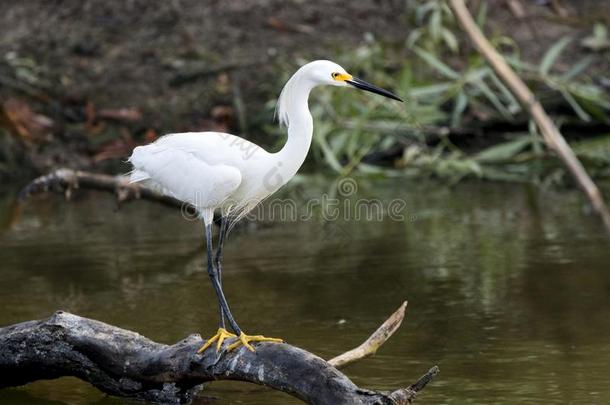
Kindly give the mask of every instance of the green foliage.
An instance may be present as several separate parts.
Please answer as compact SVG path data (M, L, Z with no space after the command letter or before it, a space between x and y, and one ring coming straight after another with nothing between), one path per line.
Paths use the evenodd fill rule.
M540 63L539 68L539 73L543 76L548 75L550 69L555 63L562 52L566 47L572 40L571 38L567 37L563 37L547 50Z
M441 0L428 0L412 3L411 8L412 19L414 23L418 28L412 30L407 39L407 46L410 48L417 46L435 51L439 50L444 46L451 50L453 53L457 53L459 49L458 41L452 29L454 16L445 1Z
M608 33L608 29L605 24L600 23L596 23L593 28L593 34L583 39L581 43L583 47L598 52L610 49L610 36Z
M519 103L482 57L474 50L466 54L456 35L458 31L451 12L443 0L425 0L412 3L410 19L415 26L404 44L398 45L382 44L369 34L361 47L344 55L337 61L345 66L358 67L356 74L364 73L366 80L397 92L406 102L402 104L354 91L341 91L325 89L315 93L316 100L310 104L317 123L314 136L313 155L316 161L343 175L353 170L386 175L430 175L456 181L466 176L509 181L522 181L531 179L530 161L546 156L543 142L534 123L530 120L527 132L514 133L503 141L487 142L486 146L467 153L449 142L447 135L454 129L475 128L483 122L513 122L526 119ZM558 62L574 40L569 37L561 38L548 49L536 65L521 59L517 45L509 37L492 37L492 41L513 67L527 82L544 104L552 106L561 102L560 95L573 112L563 117L564 121L607 121L610 108L610 97L584 73L595 62L592 56L577 60L571 66L558 66ZM398 150L404 151L393 167L377 168L362 163L362 159L369 154ZM487 14L486 2L482 2L477 17L478 24L483 27ZM582 156L593 156L584 144L579 149ZM606 162L597 155L588 159L597 162Z
M590 78L582 77L584 72L595 60L589 56L578 61L563 73L553 73L553 67L562 52L571 41L570 38L565 37L560 39L546 52L538 66L532 65L517 58L507 58L510 64L517 69L534 85L542 85L553 91L550 95L560 94L581 121L589 122L593 118L605 122L610 106L610 97L604 89L593 82Z
M587 162L590 167L594 166L598 168L605 169L606 173L610 171L610 134L605 134L605 135L598 137L577 142L572 144L572 148L579 158Z
M514 140L492 146L482 151L475 155L476 160L481 163L489 162L490 163L496 163L510 161L520 152L532 143L531 137L523 136Z

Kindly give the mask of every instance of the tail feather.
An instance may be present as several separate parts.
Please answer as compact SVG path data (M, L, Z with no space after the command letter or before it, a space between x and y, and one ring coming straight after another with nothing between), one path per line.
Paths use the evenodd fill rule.
M147 147L140 146L135 148L128 160L134 167L130 174L130 182L133 183L142 181L150 179L152 177L143 169L145 164L147 153Z

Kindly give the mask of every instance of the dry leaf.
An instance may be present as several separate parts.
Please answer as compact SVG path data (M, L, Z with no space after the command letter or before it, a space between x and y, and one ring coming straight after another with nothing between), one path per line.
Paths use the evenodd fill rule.
M11 98L4 102L0 107L0 125L4 126L12 133L18 136L24 141L28 143L40 143L48 140L52 134L54 124L53 120L46 116L32 111L25 101Z

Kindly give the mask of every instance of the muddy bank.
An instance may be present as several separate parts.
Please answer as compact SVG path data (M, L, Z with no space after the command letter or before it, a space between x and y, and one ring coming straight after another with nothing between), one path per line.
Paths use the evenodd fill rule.
M413 26L404 1L363 1L353 2L327 1L305 2L301 0L213 1L178 0L165 2L138 0L125 2L83 1L40 1L0 3L0 100L3 104L0 121L10 123L0 135L2 160L14 168L14 162L33 161L35 170L43 171L55 166L94 167L104 170L121 170L120 160L137 144L167 132L211 129L245 133L265 143L262 126L272 120L270 104L288 75L302 62L318 58L332 59L357 47L368 32L385 44L402 46ZM489 29L514 37L528 59L536 60L562 35L571 34L582 37L591 30L591 19L607 18L596 2L561 2L570 15L563 18L545 2L524 3L526 17L517 17L502 0L489 1ZM18 134L18 140L8 140L8 133ZM25 122L25 133L14 123Z
M288 61L294 65L299 59L332 58L337 49L346 48L362 40L362 33L369 31L382 38L405 38L407 31L403 21L403 2L271 1L200 1L192 0L165 2L136 1L122 2L96 1L61 1L5 2L0 8L0 54L15 53L20 57L29 59L44 72L45 78L61 90L63 98L86 98L106 107L138 106L146 112L147 120L152 127L182 130L197 125L198 120L209 116L211 108L220 103L232 103L231 92L232 82L237 81L248 106L261 105L260 100L279 92L278 85L284 79L277 69L277 62Z

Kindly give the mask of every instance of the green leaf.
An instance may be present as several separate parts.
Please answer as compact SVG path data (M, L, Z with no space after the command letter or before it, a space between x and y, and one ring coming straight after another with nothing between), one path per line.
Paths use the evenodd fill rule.
M428 96L442 94L449 90L454 85L451 83L440 83L438 84L416 87L409 89L409 93L410 97L417 98L425 96Z
M531 136L524 136L511 141L489 147L475 155L474 159L479 162L486 162L488 163L501 162L509 160L515 156L531 143Z
M323 125L318 125L315 138L314 138L316 142L320 147L323 153L326 162L334 171L341 172L342 167L337 158L334 154L331 148L327 142L326 135L330 133L330 127L327 125L321 124Z
M421 48L415 48L414 50L418 56L419 56L427 63L433 68L443 75L449 78L456 80L460 77L459 73L457 72L441 61L434 55L426 51Z
M483 80L477 80L472 83L477 87L478 87L485 97L493 104L497 111L505 117L505 118L510 119L511 115L510 111L506 108L500 100L495 94L488 86Z
M451 119L451 127L458 127L460 123L463 113L466 108L468 104L468 98L465 93L461 91L457 96L455 100L455 103Z
M482 176L482 168L475 160L469 159L464 159L456 157L449 157L438 161L434 168L436 174L441 177L446 177L457 181L463 177L473 175L480 177Z
M490 75L490 77L495 85L495 86L499 88L502 94L509 104L508 109L511 114L516 114L521 111L521 106L512 93L499 79L493 71Z
M535 155L540 156L542 153L543 149L542 145L543 141L538 131L537 125L533 119L529 119L528 124L528 131L532 140L532 148Z
M417 7L416 12L416 21L418 24L422 24L426 14L432 10L436 5L435 2L431 1Z
M480 3L480 7L477 14L476 18L476 22L479 27L483 30L487 15L487 1L484 1Z
M442 34L444 41L447 46L452 52L457 53L458 49L458 43L456 38L454 34L449 30L445 28L442 28Z
M504 55L504 57L508 64L516 70L519 71L523 70L525 66L524 62L518 57L509 55Z
M608 35L607 29L604 25L600 23L596 23L593 29L593 33L596 38L602 39L606 39Z
M576 100L568 91L562 90L561 93L565 99L570 105L574 111L582 121L589 122L590 120L590 116L583 109Z
M414 47L418 40L422 37L423 31L419 28L414 30L409 34L407 41L407 47L410 49Z
M601 163L606 165L610 164L610 133L599 137L594 138L572 143L570 145L578 157L584 158Z
M497 167L485 166L483 169L483 173L482 177L488 180L496 181L513 182L525 182L529 180L531 181L531 177L526 173L514 173L509 170L515 167Z
M572 40L572 38L566 36L557 41L545 54L542 59L539 67L539 71L541 75L547 75L550 69L554 64L561 53L565 48Z
M589 67L593 60L592 56L589 55L584 58L574 65L572 67L569 71L562 75L562 79L567 81L577 76L582 73L585 69Z
M429 28L432 39L436 42L440 39L440 35L442 26L441 14L441 10L439 8L433 12L429 22Z

